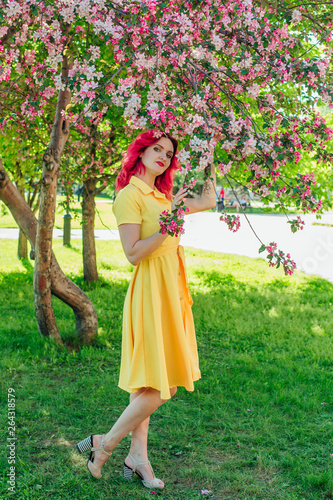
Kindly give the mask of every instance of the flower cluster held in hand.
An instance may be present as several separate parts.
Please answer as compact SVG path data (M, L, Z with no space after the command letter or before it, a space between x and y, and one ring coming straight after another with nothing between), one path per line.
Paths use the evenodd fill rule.
M229 230L233 232L237 232L240 227L240 217L238 216L226 214L222 215L221 214L220 220L225 222L227 225Z
M160 230L161 234L167 234L171 236L179 236L179 234L184 234L184 216L187 211L189 211L188 207L184 207L184 203L182 200L181 204L177 205L175 209L170 212L166 211L163 211L159 218L159 223L161 228Z
M282 264L285 275L292 275L296 268L296 264L291 258L289 253L285 254L282 250L278 250L276 242L272 242L267 246L263 243L258 252L260 253L266 250L268 253L267 258L269 262L269 266L279 268Z

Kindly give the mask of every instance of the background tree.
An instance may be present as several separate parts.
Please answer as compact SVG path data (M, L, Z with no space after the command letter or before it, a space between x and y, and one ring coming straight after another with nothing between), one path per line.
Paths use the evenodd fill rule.
M95 200L98 195L104 191L109 184L114 182L121 162L121 152L126 150L128 140L124 135L124 125L119 115L113 118L112 122L106 119L98 125L82 126L81 130L74 129L65 151L65 155L73 160L68 167L63 169L63 178L61 182L72 201L74 201L74 194L73 189L74 183L82 184L82 250L84 274L84 280L88 283L98 281L98 274L96 258L96 251L94 231L95 223L96 204Z
M98 323L97 316L94 308L90 300L77 285L64 275L53 253L52 254L50 274L51 278L51 288L52 294L71 307L75 316L76 324L76 332L80 341L88 344L97 335ZM33 248L35 248L36 235L37 231L37 221L31 209L10 180L3 166L0 157L0 200L4 202L11 212L18 225L22 230ZM61 336L57 330L53 330L48 333L57 343L62 344Z
M34 5L25 0L7 2L0 0L0 11L4 21L0 32L2 61L1 78L6 98L10 99L13 93L25 99L20 111L35 125L37 116L43 116L49 102L56 106L53 116L50 144L44 155L41 189L41 204L36 244L35 283L36 307L40 331L51 331L54 327L50 312L50 272L52 237L57 181L63 149L70 132L82 119L98 128L106 112L123 116L130 131L159 126L179 138L181 146L179 156L183 172L194 181L195 169L203 171L212 160L209 148L218 141L211 138L222 134L214 156L221 175L245 181L248 187L265 199L278 199L281 206L293 204L305 211L319 212L324 207L319 197L323 190L315 181L312 173L294 172L303 154L307 154L315 161L329 163L333 155L325 148L333 133L315 106L325 104L332 106L332 92L329 69L332 51L331 26L332 6L322 4L312 11L311 5L283 2L266 6L251 0L192 2L146 0L138 1L116 0L108 3L87 1L83 4L56 1ZM106 64L103 55L109 53L114 57L114 64ZM286 259L283 263L286 273L293 267Z
M6 163L7 171L21 195L26 201L35 215L39 205L40 179L39 171L40 169L40 158L39 143L37 146L37 151L34 144L26 137L12 128L8 135L0 135L0 149L4 163ZM19 229L19 234L17 254L19 259L28 257L28 250L27 239L21 229Z

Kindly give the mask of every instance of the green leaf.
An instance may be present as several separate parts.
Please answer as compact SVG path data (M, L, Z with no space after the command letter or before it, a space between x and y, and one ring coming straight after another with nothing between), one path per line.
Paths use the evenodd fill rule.
M265 251L266 247L265 243L264 245L263 243L259 249L259 253L263 253L261 252Z

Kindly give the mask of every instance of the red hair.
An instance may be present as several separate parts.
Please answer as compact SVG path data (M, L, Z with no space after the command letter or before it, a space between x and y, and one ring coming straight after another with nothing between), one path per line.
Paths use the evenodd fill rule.
M176 154L178 151L178 141L167 133L159 130L149 130L138 135L134 141L129 146L122 161L121 169L116 180L116 190L117 192L129 184L131 178L135 173L139 173L143 170L145 173L145 167L141 160L140 155L147 147L157 143L160 137L166 137L172 142L174 150L172 158L169 166L164 173L156 177L155 184L156 188L161 192L165 194L168 199L171 199L173 185L174 173L180 166L178 159L176 158Z

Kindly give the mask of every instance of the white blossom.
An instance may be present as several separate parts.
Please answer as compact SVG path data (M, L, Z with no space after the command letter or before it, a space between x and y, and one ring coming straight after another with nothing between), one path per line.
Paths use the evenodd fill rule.
M53 78L55 85L56 89L59 90L65 90L65 85L62 81L61 75L59 73L57 76L56 74Z
M208 145L207 140L202 140L200 139L196 136L194 136L190 141L190 149L191 149L196 152L207 151L208 147Z
M212 42L215 47L215 49L218 51L225 47L225 42L221 36L216 34L214 34L212 38Z
M180 163L186 165L189 161L190 155L190 151L186 151L183 147L176 155Z
M302 19L302 14L296 9L294 10L293 11L292 18L292 22L295 24L299 23Z
M237 142L237 140L232 140L234 141L225 141L225 142L221 144L224 150L226 150L228 152L232 151L236 146Z
M249 87L248 89L248 93L249 97L255 98L259 95L260 89L259 85L256 83Z
M243 155L246 156L255 153L255 149L257 142L257 140L252 136L251 135L247 141L245 141L244 146L242 150Z

